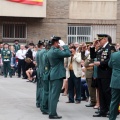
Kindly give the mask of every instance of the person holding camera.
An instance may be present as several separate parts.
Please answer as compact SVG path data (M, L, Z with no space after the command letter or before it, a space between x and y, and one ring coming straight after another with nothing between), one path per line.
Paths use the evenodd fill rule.
M70 49L71 53L71 57L65 59L66 69L66 76L68 79L68 87L69 101L65 103L72 103L76 102L74 103L79 104L81 101L81 78L82 74L81 63L82 59L81 58L81 53L76 52L76 48L75 46L71 46ZM74 101L74 94L76 91L76 97Z

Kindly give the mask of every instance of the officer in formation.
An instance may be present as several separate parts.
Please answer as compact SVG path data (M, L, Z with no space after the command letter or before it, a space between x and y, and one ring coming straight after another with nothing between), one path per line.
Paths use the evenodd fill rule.
M11 66L10 67L11 62L11 58L12 56L11 52L8 47L10 46L6 43L4 44L4 48L1 52L1 55L3 63L3 66L4 70L3 71L5 79L6 78L8 74L9 71L9 76L12 77Z
M111 53L111 57L109 62L108 64L110 68L111 66L112 70L112 75L110 87L111 87L111 95L112 95L110 107L110 113L109 120L116 120L116 118L118 114L118 108L120 101L120 51L116 52L112 54Z
M63 47L60 47L59 43L60 37L56 37L54 36L51 41L44 41L45 47L46 48L43 48L43 44L40 40L38 44L39 49L36 56L36 60L38 68L37 73L37 87L36 102L36 106L39 107L40 107L41 112L44 114L49 114L49 118L52 119L59 119L63 117L59 116L58 115L56 111L57 107L57 103L58 103L61 90L63 82L64 77L65 79L66 73L64 66L64 59L65 57L69 57L71 54L70 50L69 50L68 46L64 45ZM52 44L52 48L51 46Z
M66 71L64 67L64 58L66 57L70 57L71 55L71 53L67 45L62 46L62 48L59 44L59 40L62 38L58 37L53 37L51 43L52 41L52 46L50 50L47 52L47 56L50 63L50 80L49 85L50 83L49 92L49 119L59 119L63 117L59 116L58 115L56 110L57 108L57 103L58 103L61 90L63 82L63 79L66 78Z
M44 44L45 42L45 51L42 57L43 69L43 78L42 76L43 82L43 97L42 101L43 109L43 114L48 114L49 112L49 104L48 99L49 101L48 97L49 99L49 79L50 65L47 55L47 53L51 47L51 41L47 40L45 40Z
M97 114L92 116L95 117L105 117L107 114L108 113L111 99L111 93L110 84L112 72L112 70L108 65L108 64L110 57L111 53L115 52L115 50L114 46L113 46L108 42L112 42L108 40L109 36L110 35L104 34L98 34L98 40L100 44L100 48L96 53L95 50L95 41L94 44L90 49L91 58L93 58L91 59L97 58L97 61L94 62L94 65L97 66L97 71L98 81L98 85L100 101L100 112Z
M14 46L15 52L16 52L20 49L19 40L15 40L14 42L15 42L13 46Z
M36 107L38 107L39 109L40 105L40 96L41 98L40 93L41 82L40 79L40 73L39 75L40 71L40 69L39 58L40 60L39 56L41 49L42 51L43 46L43 42L41 41L39 41L37 47L38 45L38 50L36 56L37 70L37 82L36 95Z

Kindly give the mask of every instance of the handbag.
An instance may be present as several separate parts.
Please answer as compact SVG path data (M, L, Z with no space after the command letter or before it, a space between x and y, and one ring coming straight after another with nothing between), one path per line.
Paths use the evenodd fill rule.
M27 63L31 63L33 61L29 58L25 58L25 62Z

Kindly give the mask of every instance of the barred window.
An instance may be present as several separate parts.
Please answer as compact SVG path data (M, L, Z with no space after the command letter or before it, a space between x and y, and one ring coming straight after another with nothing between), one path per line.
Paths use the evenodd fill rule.
M85 42L90 42L91 40L91 26L69 26L68 29L68 45L69 43L80 42L78 43Z
M4 40L4 38L7 39L7 38L12 39L18 39L16 38L21 39L22 39L25 38L23 39L27 38L26 34L27 36L26 29L26 24L22 23L17 24L15 23L16 24L12 23L4 23L3 26L3 34L2 35Z

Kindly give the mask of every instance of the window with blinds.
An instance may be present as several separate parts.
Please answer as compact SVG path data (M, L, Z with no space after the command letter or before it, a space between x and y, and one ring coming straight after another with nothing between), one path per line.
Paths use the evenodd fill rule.
M7 39L23 39L27 38L27 29L26 24L22 23L17 24L15 23L4 23L3 25L2 36L3 40L4 38Z
M68 29L68 45L69 43L80 42L78 43L85 42L90 42L91 40L91 26L69 26Z

